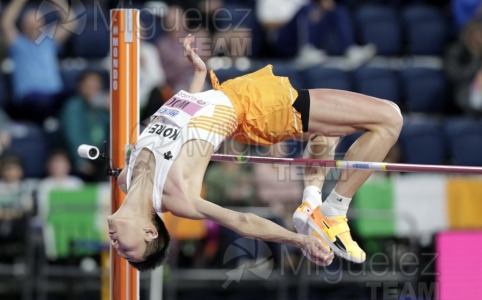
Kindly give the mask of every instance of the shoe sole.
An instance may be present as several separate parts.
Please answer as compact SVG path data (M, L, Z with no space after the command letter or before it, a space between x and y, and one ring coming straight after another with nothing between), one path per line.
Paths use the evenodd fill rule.
M299 234L308 235L308 226L307 222L309 218L309 217L306 213L296 210L293 215L293 223L296 230Z
M349 261L351 261L357 263L363 263L366 259L362 260L357 258L350 255L346 252L338 248L335 244L331 242L330 238L310 219L309 218L307 223L311 229L315 231L329 246L334 252L337 255Z

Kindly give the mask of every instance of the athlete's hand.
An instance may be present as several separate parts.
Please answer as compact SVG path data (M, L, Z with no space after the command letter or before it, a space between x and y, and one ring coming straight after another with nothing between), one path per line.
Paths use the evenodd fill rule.
M195 36L191 34L188 34L188 35L184 40L183 44L184 48L184 55L186 56L193 66L195 72L206 72L207 70L206 66L202 59L201 59L197 53L197 48L192 48L193 43L194 45L195 40Z
M327 266L331 264L334 258L334 255L332 250L326 248L318 238L313 236L304 235L304 245L303 249L304 251L304 255L313 262L321 266Z

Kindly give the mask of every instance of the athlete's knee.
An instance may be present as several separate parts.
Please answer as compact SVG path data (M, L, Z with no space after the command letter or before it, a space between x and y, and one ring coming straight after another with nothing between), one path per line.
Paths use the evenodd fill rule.
M383 127L387 133L389 138L394 138L392 139L397 140L403 126L403 118L399 106L393 102L385 100L387 106L384 110L384 118Z
M376 107L377 111L378 119L375 123L374 127L370 126L368 130L376 132L381 135L387 142L391 141L395 142L397 140L402 128L403 124L403 118L399 108L395 103L386 100L382 100L383 104Z
M401 118L402 116L401 110L397 104L392 101L386 100L384 100L384 102L391 106L391 107L395 109L395 110L400 116Z

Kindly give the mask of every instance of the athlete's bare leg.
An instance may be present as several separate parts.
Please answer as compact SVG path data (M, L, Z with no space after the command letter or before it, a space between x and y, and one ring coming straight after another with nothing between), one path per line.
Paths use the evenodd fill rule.
M303 156L305 158L309 158L323 160L330 160L334 159L335 149L338 143L339 139L338 137L328 137L316 135L314 136L312 135L309 139L305 150ZM321 189L323 185L327 172L328 174L329 168L318 166L310 166L305 168L304 187L315 186Z
M310 90L310 111L309 132L330 136L341 136L353 133L359 130L366 130L349 149L345 156L344 160L373 161L382 161L388 152L397 140L403 123L400 111L394 103L364 95L344 91L323 89ZM357 190L367 179L373 171L357 170L342 170L340 177L347 179L339 181L335 188L336 193L351 198Z
M382 161L398 138L403 122L400 111L396 105L391 102L359 94L336 90L319 89L310 91L310 117L308 131L313 134L335 137L344 136L360 130L366 130L349 149L345 156L345 160L374 161ZM366 259L366 253L352 240L347 222L346 214L352 197L357 190L368 178L372 172L363 170L341 170L340 179L319 210L317 203L311 200L315 194L310 187L305 188L303 203L294 214L294 219L295 226L299 232L312 233L322 238L328 246L332 248L335 253L349 260L360 263ZM313 170L307 175L311 183L318 184L324 179L324 174L317 174L317 170ZM319 175L320 179L311 178Z
M293 223L297 231L303 234L312 235L313 233L307 223L311 213L322 205L322 194L321 190L327 174L329 170L329 168L314 165L305 167L304 183L305 187L301 203L293 215ZM334 159L335 149L339 139L338 137L327 137L318 135L308 134L307 133L308 143L305 149L303 157L324 160Z

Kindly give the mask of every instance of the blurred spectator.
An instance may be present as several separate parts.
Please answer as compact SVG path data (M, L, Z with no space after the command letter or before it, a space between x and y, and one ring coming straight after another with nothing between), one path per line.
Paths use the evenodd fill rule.
M212 42L212 51L211 56L226 56L231 58L246 57L257 57L261 55L264 47L263 42L264 38L261 27L257 19L255 11L255 3L250 3L250 1L233 1L225 0L223 1L210 1L222 6L216 8L216 4L210 6L210 14L212 19L213 29L211 33L213 37Z
M78 189L83 187L83 182L80 178L71 175L71 165L67 153L62 150L56 150L51 153L46 163L47 175L45 178L40 181L37 190L39 211L42 212L43 208L47 203L47 198L50 191L58 189Z
M1 29L0 31L0 60L4 61L3 60L6 54L5 51L6 49L4 32ZM3 4L0 0L0 16L4 15L3 14L4 6L3 8Z
M482 69L479 69L470 87L469 92L469 99L468 97L469 107L470 113L473 113L480 116L482 113Z
M482 67L482 22L478 20L472 20L465 26L460 35L459 41L450 47L445 58L445 66L448 76L453 82L455 93L455 100L458 107L467 113L482 113L482 77L481 73Z
M453 11L456 28L460 30L464 28L465 26L471 19L482 16L482 0L452 0L452 11Z
M58 47L63 44L77 25L76 17L73 11L69 9L68 3L64 0L52 0L53 4L59 7L60 20L50 25L45 23L45 19L33 9L29 9L24 12L20 21L20 32L17 28L16 21L28 0L11 1L3 13L1 24L14 66L12 83L13 87L13 98L12 109L13 115L17 118L32 120L41 123L46 117L55 115L60 92L62 91L63 85L60 75L57 57Z
M223 26L228 29L214 33L212 39L210 56L226 56L235 59L235 58L259 55L261 45L257 39L260 39L256 33L259 31L254 23L250 21L245 22L245 24L240 24L238 20L232 20L230 25L224 24Z
M38 188L39 191L45 191L53 189L77 189L83 187L83 182L80 178L71 175L71 164L69 160L68 156L66 152L62 150L56 150L50 154L46 164L47 172L47 177L46 177L40 181Z
M222 0L186 0L182 1L172 0L165 1L170 5L177 6L181 7L185 15L187 22L188 28L198 28L203 27L203 29L213 32L216 26L215 20L213 20L215 13L219 12L219 8L223 7L224 1Z
M86 71L80 75L77 85L77 94L68 99L63 108L60 115L60 124L63 135L68 147L69 155L73 163L74 169L82 177L87 180L98 180L105 179L102 162L98 161L91 161L79 157L77 153L78 146L82 144L87 144L99 146L108 138L109 126L109 106L108 97L103 90L101 77L96 71Z
M11 136L10 132L11 128L11 121L8 115L1 109L0 110L0 154L2 154L5 150L9 148L11 141Z
M23 179L23 170L21 162L19 158L13 155L5 155L0 158L0 254L0 259L2 262L7 261L18 261L24 254L29 220L34 209L33 200L33 194L34 186L32 181Z
M165 84L166 79L166 75L162 66L157 48L152 44L148 42L143 38L147 36L145 24L141 24L140 54L139 95L139 103L141 110L145 108L153 92L157 92L159 96L159 100L161 99L160 94L157 90ZM163 102L159 101L157 106L159 107Z
M184 11L187 26L190 30L195 32L202 31L203 35L196 33L197 38L212 36L212 39L198 40L202 41L198 53L201 56L216 56L241 57L255 55L261 51L262 43L253 8L255 4L249 3L252 1L208 0L190 0L186 1L166 1L171 5L179 5Z
M262 51L256 50L259 44L255 45L253 36L251 31L244 29L240 30L233 30L217 33L213 35L210 46L211 59L207 61L208 68L221 69L229 69L232 65L233 60L236 67L243 70L248 70L250 65L251 64L243 62L250 62L245 58L256 58L262 56Z
M158 48L161 60L166 76L166 82L174 92L182 89L187 90L193 77L192 66L186 58L179 54L184 52L183 45L183 40L187 35L189 31L186 15L183 9L178 6L170 6L168 10L167 14L163 20L163 28L166 33L158 40ZM194 33L196 36L196 44L201 43L205 44L207 40L207 31L203 30L199 30ZM198 55L202 56L207 53L204 51L198 51Z
M267 42L270 47L271 52L278 57L287 58L292 58L297 55L302 46L306 44L308 40L306 23L306 16L308 9L309 0L257 0L256 12L258 20L261 24L264 30Z
M296 64L303 66L307 64L314 64L323 62L326 58L326 54L335 55L345 55L352 66L357 66L374 56L376 51L374 45L356 46L353 29L347 10L340 5L336 5L335 0L317 0L312 3L308 0L259 0L257 4L257 15L266 33L268 43L273 54L282 58L297 58Z
M25 181L23 178L24 174L22 165L20 159L13 155L4 155L0 160L0 220L11 220L20 218L32 212L33 208L33 184L29 181ZM6 223L2 223L2 227L0 229L2 235L6 229L12 230L4 227Z
M179 53L183 53L183 48L180 39L187 35L187 23L183 9L177 6L170 6L166 15L163 21L166 34L159 39L158 44L158 48L162 64L166 74L166 81L174 91L187 88L191 79L192 68L189 63L184 57L179 55Z
M335 0L318 0L311 5L308 17L309 29L309 42L316 47L323 50L330 55L345 55L352 67L356 67L365 62L376 54L376 50L375 46L370 44L362 46L356 45L355 40L355 36L352 22L347 9L341 5L335 3Z

